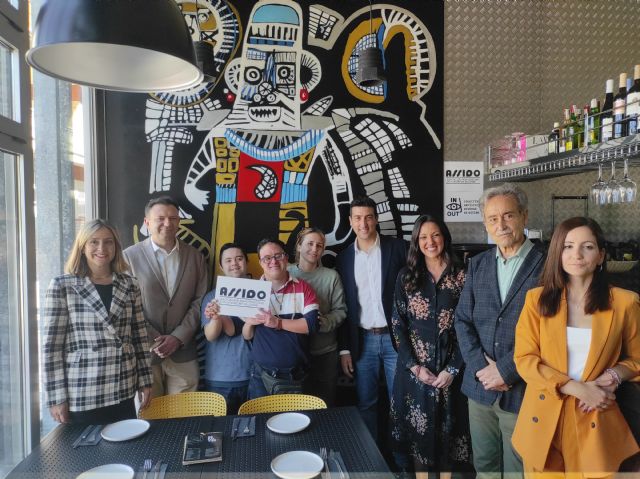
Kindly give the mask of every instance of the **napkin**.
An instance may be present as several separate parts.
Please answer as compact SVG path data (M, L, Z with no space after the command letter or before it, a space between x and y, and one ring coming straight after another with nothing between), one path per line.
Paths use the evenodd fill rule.
M80 435L74 442L72 447L75 448L82 446L95 446L103 439L100 433L104 425L90 425L85 428Z
M232 437L247 437L255 435L255 423L256 417L254 416L249 417L245 416L239 416L234 419L232 425Z

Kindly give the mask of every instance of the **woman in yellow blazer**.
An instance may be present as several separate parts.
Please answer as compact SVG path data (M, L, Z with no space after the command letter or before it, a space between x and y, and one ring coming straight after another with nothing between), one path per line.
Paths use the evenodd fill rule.
M528 385L512 439L515 450L521 455L526 472L580 473L583 477L601 477L616 472L624 459L638 452L639 448L615 401L615 390L619 384L640 374L640 306L637 293L610 287L607 281L603 232L596 222L587 218L570 218L559 225L553 235L541 280L543 286L529 291L517 326L514 357L517 370Z

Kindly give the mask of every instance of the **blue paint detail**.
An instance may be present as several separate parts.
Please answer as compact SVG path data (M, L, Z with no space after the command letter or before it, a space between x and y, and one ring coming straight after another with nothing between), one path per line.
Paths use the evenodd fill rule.
M307 185L300 185L296 184L284 183L282 188L281 197L281 204L306 201L308 196L308 189Z
M284 5L271 4L260 7L256 10L251 21L254 23L284 23L296 25L300 25L300 20L297 12L291 7Z
M226 129L224 135L231 145L238 147L241 151L259 160L268 162L285 161L297 157L315 147L321 141L325 134L324 130L309 130L291 144L278 150L259 148L245 140L232 130Z
M292 41L280 40L270 40L259 38L252 37L248 39L248 43L251 44L266 44L271 45L286 46L290 47L294 46L294 42Z
M216 203L236 203L236 196L237 188L233 187L216 186Z

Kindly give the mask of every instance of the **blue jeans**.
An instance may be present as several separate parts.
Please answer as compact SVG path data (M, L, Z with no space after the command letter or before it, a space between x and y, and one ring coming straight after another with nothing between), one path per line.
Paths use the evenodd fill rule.
M237 414L238 408L248 399L248 385L233 387L227 387L215 386L211 381L205 380L206 391L213 392L220 394L224 397L227 405L227 415L233 415Z
M358 399L358 408L363 419L374 439L377 439L377 409L380 373L380 366L383 366L389 400L391 400L397 357L397 353L393 347L390 334L383 334L377 335L361 330L363 338L361 355L355 364L355 380Z

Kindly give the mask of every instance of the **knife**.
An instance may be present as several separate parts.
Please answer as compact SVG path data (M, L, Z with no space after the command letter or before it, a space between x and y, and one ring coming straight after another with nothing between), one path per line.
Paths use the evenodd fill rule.
M240 419L241 418L237 417L235 419L234 417L232 433L231 434L232 440L235 440L237 437Z
M155 465L153 471L154 474L153 479L159 479L159 475L162 464L162 461L159 460Z
M168 467L168 463L162 463L162 466L160 470L160 474L159 479L164 479Z

